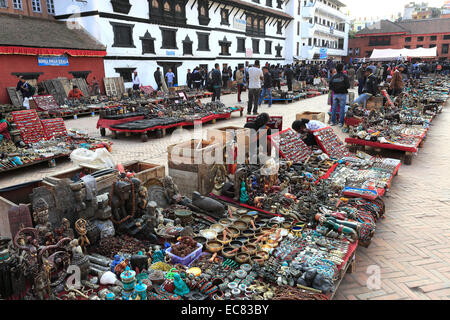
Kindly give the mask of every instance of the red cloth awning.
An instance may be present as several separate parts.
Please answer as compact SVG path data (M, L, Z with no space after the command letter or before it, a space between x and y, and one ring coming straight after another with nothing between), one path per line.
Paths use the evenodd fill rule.
M40 48L27 47L5 46L0 46L0 54L19 55L41 55L58 56L66 54L70 56L77 57L82 57L80 56L89 57L103 57L107 55L106 51L90 50L65 49Z

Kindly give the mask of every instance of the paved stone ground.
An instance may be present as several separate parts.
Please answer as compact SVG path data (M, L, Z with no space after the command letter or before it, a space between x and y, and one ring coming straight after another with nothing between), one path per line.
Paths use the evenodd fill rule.
M402 166L399 174L394 180L391 191L385 196L386 208L386 218L378 222L375 236L370 247L357 249L356 271L346 275L334 299L450 299L450 223L450 173L447 168L450 158L450 144L444 143L449 135L450 109L445 109L434 121L425 145L414 158L411 166ZM167 164L167 146L191 138L193 131L184 129L181 135L169 135L161 139L152 138L146 143L142 143L138 136L115 139L112 154L116 161L141 160L161 164ZM275 104L271 109L264 105L260 111L267 112L271 115L283 115L283 128L289 127L294 120L296 113L307 111L328 111L327 96L324 95L290 104ZM70 161L57 160L57 168L48 168L45 164L2 175L0 179L0 188L41 178L65 169L69 169L72 165ZM99 132L95 127L98 117L66 121L66 127L84 129L94 136L99 136ZM211 128L227 126L243 126L246 117L240 118L234 113L231 120L219 121L215 124L207 124L203 128ZM371 275L366 272L371 265L380 270L380 288L367 287L367 281ZM236 95L223 96L222 101L228 105L235 105ZM346 137L340 130L336 129L341 139Z

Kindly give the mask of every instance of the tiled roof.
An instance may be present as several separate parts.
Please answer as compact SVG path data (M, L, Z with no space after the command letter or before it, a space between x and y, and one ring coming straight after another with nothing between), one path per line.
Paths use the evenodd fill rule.
M399 32L410 34L429 34L450 32L450 18L445 18L443 19L404 20L396 23L387 20L383 20L356 33L356 36L360 36L374 34L401 33Z
M20 46L46 48L77 49L90 50L105 50L106 47L92 37L82 28L68 28L65 22L60 22L51 20L8 14L0 14L0 45L5 46Z

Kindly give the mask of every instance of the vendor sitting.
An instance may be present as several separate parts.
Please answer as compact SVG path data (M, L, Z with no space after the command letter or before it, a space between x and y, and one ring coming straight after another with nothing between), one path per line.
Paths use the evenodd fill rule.
M366 80L367 79L363 89L363 94L362 94L357 98L353 101L353 106L363 104L365 108L367 103L367 102L372 96L376 96L378 92L378 81L375 75L373 74L372 69L368 68L365 71Z
M317 120L302 119L300 120L293 121L292 128L294 130L301 135L302 140L304 141L306 145L311 146L317 145L316 139L315 138L312 132L326 127L327 125Z
M5 119L4 118L3 114L0 114L0 144L3 140L4 139L11 140L10 133L9 135L10 126L9 122Z
M68 99L81 99L79 98L84 97L84 95L80 89L75 85L74 85L72 90L70 91L68 95Z
M255 136L256 134L257 148L259 151L260 143L260 138L263 138L269 136L271 131L269 127L267 125L270 120L270 117L268 113L263 113L258 115L254 121L246 123L244 127L245 128L252 129L250 133L251 141L251 142L255 141L254 135ZM270 150L270 146L267 145L267 149L266 151ZM250 150L252 154L256 150ZM251 157L253 158L253 156L257 156L257 154L255 154Z

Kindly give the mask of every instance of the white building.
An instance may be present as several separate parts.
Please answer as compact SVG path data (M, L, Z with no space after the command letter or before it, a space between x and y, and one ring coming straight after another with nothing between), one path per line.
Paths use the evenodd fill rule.
M138 71L142 84L156 86L153 74L158 65L165 74L170 67L176 75L178 85L185 85L187 70L191 70L200 65L212 69L215 63L219 63L222 69L223 65L231 66L233 71L236 66L259 59L263 65L267 62L271 64L285 63L285 30L293 18L284 11L284 0L116 0L57 0L55 4L55 19L64 20L71 24L75 21L81 25L94 37L108 47L105 59L105 77L123 76L127 87L132 87L131 74L134 69Z
M293 16L294 20L288 27L286 38L286 63L292 63L296 60L325 60L329 58L336 60L340 60L347 55L348 41L348 35L350 24L350 20L348 16L340 10L346 5L337 0L290 0L287 6L287 12Z

